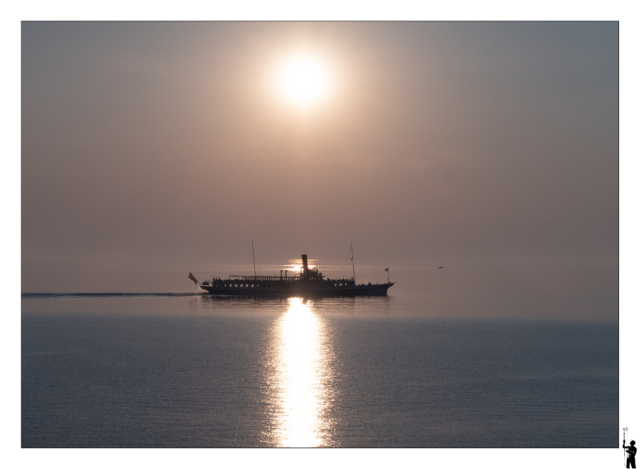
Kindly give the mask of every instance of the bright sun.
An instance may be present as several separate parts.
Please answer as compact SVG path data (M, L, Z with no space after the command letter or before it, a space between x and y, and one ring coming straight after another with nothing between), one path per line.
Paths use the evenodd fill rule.
M304 55L299 55L286 61L281 64L277 77L277 83L280 91L285 98L297 106L307 108L321 101L326 95L328 91L330 82L329 75L326 68L322 62L310 56Z

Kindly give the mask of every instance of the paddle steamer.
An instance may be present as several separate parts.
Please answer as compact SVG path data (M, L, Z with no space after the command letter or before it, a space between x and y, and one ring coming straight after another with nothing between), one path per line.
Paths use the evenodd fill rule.
M232 275L225 279L217 278L199 283L191 273L189 277L202 289L213 295L248 295L299 296L305 297L312 296L386 296L388 289L395 284L389 281L381 284L356 284L355 277L355 267L353 277L349 279L332 279L326 277L315 268L309 268L307 254L302 254L302 271L289 275L289 270L281 270L279 276L242 276Z

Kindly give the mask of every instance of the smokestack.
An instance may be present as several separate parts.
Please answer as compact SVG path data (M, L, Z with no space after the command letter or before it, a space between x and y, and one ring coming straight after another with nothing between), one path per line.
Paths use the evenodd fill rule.
M308 265L307 256L306 254L302 254L303 272L305 278L308 272Z

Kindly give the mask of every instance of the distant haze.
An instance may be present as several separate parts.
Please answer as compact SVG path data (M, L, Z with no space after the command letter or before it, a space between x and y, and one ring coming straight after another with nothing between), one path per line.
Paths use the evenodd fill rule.
M22 229L23 291L46 291L48 278L76 263L87 263L107 271L113 265L199 268L224 263L251 263L251 240L259 263L285 263L304 252L314 259L349 261L349 242L362 262L403 265L557 262L608 266L602 279L617 296L618 228L618 26L617 22L321 23L24 22L22 26ZM320 59L331 76L331 87L316 105L301 110L282 99L272 82L273 69L280 60L300 51Z

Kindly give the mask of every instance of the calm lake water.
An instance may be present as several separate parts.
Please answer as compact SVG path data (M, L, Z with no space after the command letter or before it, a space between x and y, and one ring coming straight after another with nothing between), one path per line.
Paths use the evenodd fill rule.
M172 294L112 295L22 294L22 447L420 447L577 447L618 448L618 323L613 321L585 321L509 316L489 318L434 315L430 311L474 309L471 296L447 304L408 282L392 287L388 297L329 298L312 300L211 297L192 293ZM508 294L501 310L497 300L475 301L478 310L493 308L502 311L517 307ZM429 272L446 286L446 273ZM550 298L541 298L537 307L553 304ZM528 296L523 308L534 308Z

